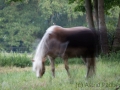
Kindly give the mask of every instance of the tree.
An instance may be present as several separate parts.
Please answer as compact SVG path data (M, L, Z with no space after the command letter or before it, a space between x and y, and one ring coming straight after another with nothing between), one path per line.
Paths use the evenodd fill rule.
M32 47L34 46L34 47L38 44L38 40L42 37L48 27L52 25L54 23L61 26L66 27L76 26L85 24L84 16L81 16L82 13L80 12L74 12L74 8L71 8L76 6L76 4L74 2L71 7L71 5L69 5L67 0L25 0L21 2L15 2L13 1L9 3L6 3L5 0L0 0L0 44L0 50L4 50L8 51L12 50L17 51L17 49L22 49L22 51L31 51ZM81 22L78 21L82 20L81 21Z
M80 12L76 12L75 14L74 9L74 7L77 5L74 3L71 5L69 5L67 0L40 0L42 1L38 2L39 5L38 6L41 14L40 17L43 18L44 22L45 20L48 25L49 26L53 24L54 23L61 26L69 26L67 25L69 21L71 24L72 20L73 20L78 18L81 14ZM64 20L61 18L65 17ZM60 22L61 20L61 24Z
M101 45L101 50L105 52L110 50L111 49L106 46L108 46L108 42L107 35L108 37L106 25L101 25L105 28L100 30L100 28L97 29L99 30L101 34L100 35L100 40L101 42L100 41ZM104 9L103 14L109 15L113 12L115 11L109 12L109 10L115 8L113 7L119 6L120 8L120 1L118 0L111 0L113 1L108 0L104 0ZM100 25L100 21L98 20L101 19L97 17L102 15L99 13L98 15L98 4L102 2L98 2L98 0L93 0L95 13L97 27L101 27L98 25ZM112 41L108 40L110 41L110 46L109 46L110 48L113 44L113 48L114 46L113 42L112 44L113 40ZM103 20L102 24L103 23L105 22L106 23L104 19ZM118 30L117 32L119 32ZM117 37L118 39L118 36Z
M116 30L115 37L113 45L113 51L115 51L120 50L120 12L119 15L117 26Z
M104 1L103 3L98 0L99 1L95 0L94 1L94 7L96 19L98 29L100 32L100 40L101 48L103 53L108 53L108 49L109 51L108 47L107 32L105 23L104 8ZM90 29L91 27L93 30L94 26L93 18L92 9L92 5L91 0L85 0L86 15L88 19L88 24ZM75 1L77 0L73 0ZM103 39L104 38L106 39Z
M107 34L107 30L105 21L104 8L104 0L98 0L98 12L99 24L100 38L101 49L104 54L105 52L105 54L109 52L108 43Z
M91 22L88 22L88 25L92 22L93 17L95 17L96 24L95 24L97 28L98 31L99 29L100 35L100 40L102 52L105 53L109 52L108 42L107 33L107 28L105 24L106 24L105 19L105 14L108 14L108 11L112 8L116 6L120 6L120 1L118 0L111 0L113 1L109 0L105 0L103 1L97 0L93 0L93 1L91 4L90 1L92 0L69 0L70 3L74 3L77 2L77 6L75 8L76 11L85 11L82 9L85 8L86 8L86 13L87 15L86 16L92 19L89 19ZM90 13L92 11L90 10L91 8L90 6L94 6L94 16L91 17L92 14L89 14L88 11L89 10ZM85 7L84 7L83 2L81 5L81 1L82 2L84 1L85 1ZM86 7L86 4L88 8L89 6L89 8L88 10Z
M90 28L97 27L97 31L98 29L100 33L101 31L101 44L103 52L108 52L107 45L108 47L107 41L108 43L107 36L107 28L105 24L103 29L100 28L104 26L103 25L99 26L99 24L101 24L99 20L104 20L102 23L106 24L105 19L105 15L104 18L104 19L98 17L101 17L101 14L99 14L98 13L98 4L100 4L101 3L97 1L99 0L69 0L69 3L73 3L70 5L66 4L68 3L67 0L24 0L6 0L6 1L11 3L19 1L25 2L29 4L32 3L36 4L35 5L31 5L37 9L32 10L37 13L35 15L37 18L35 21L34 17L30 16L28 17L30 18L32 17L31 22L35 23L34 24L33 27L36 23L37 26L38 27L38 24L37 23L39 23L39 26L42 26L42 27L39 27L40 29L40 30L41 32L35 32L35 36L41 36L41 33L43 33L45 29L54 23L63 26L69 26L76 25L80 25L82 24L77 24L79 20L79 19L77 18L81 16L78 14L84 14L82 13L81 12L85 12L85 10L87 14L86 14L88 22L88 25ZM110 9L116 6L119 6L120 8L120 0L104 0L104 12L106 13L102 13L103 15L108 14ZM115 39L114 43L117 43L116 38L118 38L118 36L119 35L115 34ZM0 9L2 9L6 6L5 3L4 6L2 4L2 8L0 5ZM81 11L79 12L81 13L77 13L77 14L73 12L73 10L77 11ZM20 5L16 6L21 8L26 8ZM3 21L3 18L0 18L1 21ZM118 29L116 29L116 33L119 31L118 30ZM104 45L106 46L106 50L103 48L105 48ZM74 20L76 20L77 21L73 23ZM1 2L3 3L3 1L0 1ZM3 39L2 37L1 42ZM107 39L102 39L105 38ZM1 27L3 27L2 25ZM116 46L118 46L117 44ZM45 12L46 11L48 12ZM94 21L95 19L95 22ZM95 24L95 27L94 25Z
M99 30L99 25L98 12L98 0L93 0L94 8L94 12L95 22L97 30Z
M16 3L12 2L11 4L6 4L4 1L3 5L5 4L6 6L1 9L0 16L0 24L1 22L0 27L1 27L0 31L1 35L0 33L0 40L2 41L0 41L2 45L1 45L0 49L3 49L7 51L13 50L16 51L20 51L17 49L22 49L22 51L30 51L31 49L31 47L30 47L35 38L35 37L34 33L38 32L39 28L40 28L38 24L36 24L35 19L36 16L34 16L38 14L37 13L35 10L36 7L35 7L30 9L29 11L29 5L26 5L26 3ZM31 6L34 4L30 4ZM31 10L32 9L32 13Z
M7 0L5 1L9 3L14 2L20 2L18 1L22 2L24 0Z
M85 0L85 6L87 19L89 28L91 29L95 29L93 19L93 17L92 13L93 15L92 11L92 7L91 0Z

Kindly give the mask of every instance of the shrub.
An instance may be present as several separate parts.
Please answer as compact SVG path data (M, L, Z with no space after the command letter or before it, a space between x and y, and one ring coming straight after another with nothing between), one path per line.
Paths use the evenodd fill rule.
M31 64L30 56L29 58L27 53L24 53L20 54L22 53L17 53L11 52L9 53L3 52L1 53L0 54L0 66L11 66L22 67L31 66L32 62Z

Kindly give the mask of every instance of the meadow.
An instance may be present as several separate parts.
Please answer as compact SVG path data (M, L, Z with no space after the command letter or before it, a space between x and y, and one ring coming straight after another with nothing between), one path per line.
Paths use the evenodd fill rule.
M51 72L51 68L49 64L49 61L47 61L46 66L46 71L43 77L41 78L37 78L35 74L32 70L31 56L26 53L22 54L14 53L7 54L9 53L1 53L0 56L0 90L120 90L120 52L116 52L118 53L111 53L109 56L105 55L99 55L101 56L97 57L96 64L96 75L88 79L85 78L86 72L86 68L83 62L77 58L71 59L70 58L69 63L71 78L68 77L62 61L62 60L58 58L56 61L56 66L55 64L56 72L56 77L54 78L52 77Z

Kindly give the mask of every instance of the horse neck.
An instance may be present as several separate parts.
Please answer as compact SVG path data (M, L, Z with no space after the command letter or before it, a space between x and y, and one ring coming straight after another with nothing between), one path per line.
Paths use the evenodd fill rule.
M47 54L48 50L46 42L46 36L44 36L38 45L37 50L36 48L36 52L34 58L36 60L43 60L41 59L45 58L46 54Z

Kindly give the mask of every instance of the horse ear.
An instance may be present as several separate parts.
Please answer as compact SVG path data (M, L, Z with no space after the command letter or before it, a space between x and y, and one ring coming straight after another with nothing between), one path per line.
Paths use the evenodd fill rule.
M34 62L34 60L30 60L33 62Z

